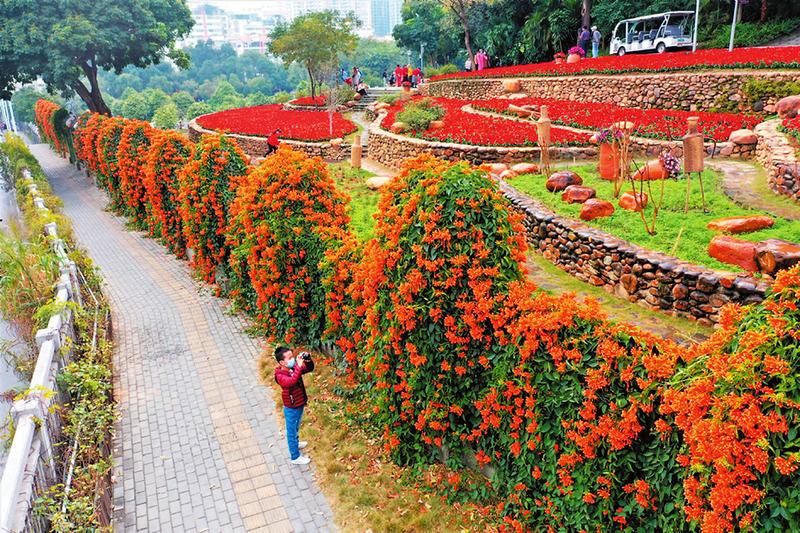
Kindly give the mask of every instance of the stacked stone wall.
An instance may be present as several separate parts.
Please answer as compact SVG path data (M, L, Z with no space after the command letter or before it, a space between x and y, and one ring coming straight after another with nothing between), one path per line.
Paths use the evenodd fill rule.
M785 134L778 129L782 121L778 119L764 122L756 126L755 131L759 138L756 154L757 161L765 167L768 175L767 179L769 187L777 193L788 197L800 203L800 162L798 158L798 148Z
M762 301L769 285L766 281L756 279L749 275L718 271L689 263L663 253L651 251L589 226L578 220L558 216L539 202L524 195L506 183L501 182L500 186L503 193L523 216L529 242L536 251L573 276L627 299L652 309L664 311L674 315L692 318L705 325L713 325L719 322L721 307L728 303L750 304Z
M755 70L731 71L720 70L670 73L650 73L615 75L578 75L554 77L519 77L522 92L535 97L586 102L611 102L624 107L677 109L693 111L737 110L743 112L772 112L777 99L774 95L767 95L759 102L749 102L743 90L745 84L752 79L773 82L800 82L800 72ZM504 96L503 79L460 78L430 82L424 86L424 92L432 96L469 99L486 99Z

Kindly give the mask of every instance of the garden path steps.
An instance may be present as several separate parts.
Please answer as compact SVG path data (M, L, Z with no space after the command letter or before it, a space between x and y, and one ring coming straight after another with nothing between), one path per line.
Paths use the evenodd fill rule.
M78 243L85 247L105 279L105 290L111 305L114 329L115 394L120 415L114 437L114 526L118 531L247 532L335 531L331 509L315 482L313 468L291 465L271 389L259 380L258 361L263 345L242 331L247 325L241 317L228 313L222 300L212 297L207 288L193 280L185 263L168 254L159 243L125 227L125 220L103 210L108 198L81 173L43 144L30 146L45 171L56 194L64 201L64 213L70 218Z
M735 202L743 207L762 210L775 216L791 220L800 220L800 207L787 198L786 199L771 191L766 184L763 170L749 163L732 160L715 160L708 165L723 173L722 187L725 193Z
M797 28L794 32L788 35L779 38L763 46L800 46L800 28Z

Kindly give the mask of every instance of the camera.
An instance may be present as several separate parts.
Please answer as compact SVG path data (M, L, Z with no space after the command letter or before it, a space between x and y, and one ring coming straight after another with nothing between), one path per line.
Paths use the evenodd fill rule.
M311 357L309 353L310 352L303 351L299 353L298 357L301 359L305 360L309 360Z

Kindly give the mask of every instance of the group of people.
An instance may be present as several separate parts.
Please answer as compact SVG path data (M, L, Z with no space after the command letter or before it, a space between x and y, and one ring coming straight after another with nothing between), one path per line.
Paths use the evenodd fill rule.
M602 34L597 28L597 26L592 26L590 30L585 24L578 32L578 46L583 49L588 57L589 49L590 44L591 48L592 57L595 58L599 56L599 50L602 39Z
M407 81L411 86L416 88L423 81L423 75L421 69L418 67L414 67L410 64L403 66L396 64L395 70L388 75L385 69L382 74L384 85L401 87Z
M479 49L479 51L475 54L474 59L474 65L477 70L483 70L489 67L489 57L483 49ZM473 60L469 56L465 62L465 70L469 71L473 70Z

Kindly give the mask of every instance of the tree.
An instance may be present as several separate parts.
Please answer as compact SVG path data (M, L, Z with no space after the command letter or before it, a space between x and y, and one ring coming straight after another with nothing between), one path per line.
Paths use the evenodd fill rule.
M460 22L464 32L464 41L468 57L471 63L471 69L474 71L477 67L472 50L469 15L469 9L479 3L486 3L479 0L439 0L443 6L453 14Z
M146 120L150 119L157 109L170 102L171 102L169 95L160 89L147 88L141 93L147 103L148 115Z
M179 115L177 106L174 103L170 102L163 105L156 110L153 116L152 122L156 127L164 129L173 129L179 120Z
M50 91L60 91L65 97L77 93L91 111L109 115L110 111L103 98L98 81L98 71L113 70L119 74L126 65L141 67L160 62L167 54L181 66L189 64L185 54L173 49L174 41L188 35L193 23L191 13L184 0L131 0L121 3L117 0L95 0L91 2L44 0L16 0L0 2L0 70L0 97L8 98L15 84L30 82L41 76Z
M353 13L344 16L332 11L323 11L310 13L296 18L289 24L280 24L272 31L269 46L270 52L281 59L287 67L293 63L301 64L305 67L311 87L312 96L316 96L317 81L323 77L325 71L338 64L338 54L353 52L357 43L357 38L353 31L360 26L360 22Z
M18 123L34 123L34 106L39 99L51 100L63 106L63 102L59 99L38 91L31 87L24 87L14 92L11 99L16 117Z
M239 96L239 95L233 86L226 80L223 80L218 83L213 95L208 102L216 110L224 109L223 104L224 101Z
M271 103L272 98L260 92L255 92L248 95L245 99L245 106L249 107Z
M144 96L140 93L133 92L119 104L119 110L122 116L130 119L149 120L151 116L147 102Z
M213 112L213 108L208 104L204 102L195 102L188 107L186 114L186 119L191 120L201 115L211 113Z
M179 114L181 117L185 117L188 109L195 101L193 97L188 92L184 91L180 91L173 94L171 98L174 103L175 104Z

